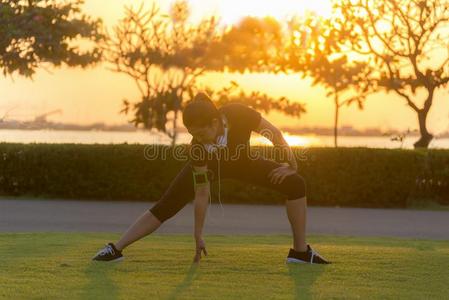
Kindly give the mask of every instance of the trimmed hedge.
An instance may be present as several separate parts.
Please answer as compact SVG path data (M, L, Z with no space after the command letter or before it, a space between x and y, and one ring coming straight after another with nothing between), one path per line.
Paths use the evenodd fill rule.
M22 144L0 143L0 194L6 196L21 196L74 199L157 201L179 170L187 161L173 159L173 151L183 152L186 145L172 147L160 145L135 145L122 144L118 145L46 144ZM307 180L308 205L360 207L407 207L409 202L415 199L429 199L448 204L449 190L449 150L413 150L358 148L294 148L294 152L298 160L299 172ZM285 198L276 192L263 188L225 179L222 184L222 202L229 203L282 204ZM151 160L145 159L144 153L150 150L168 153L166 159ZM272 147L252 147L253 151L273 155ZM216 202L216 184L212 188Z

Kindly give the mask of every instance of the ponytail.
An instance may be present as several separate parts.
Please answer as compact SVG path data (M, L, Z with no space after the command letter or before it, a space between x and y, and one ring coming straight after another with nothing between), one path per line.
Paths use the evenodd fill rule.
M206 92L199 92L193 99L193 101L200 101L209 102L213 103L211 99Z

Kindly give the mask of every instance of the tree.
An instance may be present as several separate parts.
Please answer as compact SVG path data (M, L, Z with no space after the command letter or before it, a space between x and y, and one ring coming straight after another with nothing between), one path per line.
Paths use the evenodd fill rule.
M277 111L292 117L299 117L306 112L305 105L301 103L291 101L285 97L274 98L264 93L258 91L254 91L249 93L245 92L235 81L231 81L229 85L222 88L222 89L215 91L209 88L205 89L215 103L219 106L229 103L236 102L244 103L249 106L255 109L264 111L266 113L273 111Z
M358 105L359 109L363 109L364 102L369 94L373 92L373 82L370 78L372 70L368 62L350 60L347 55L341 48L342 40L342 36L341 32L332 19L327 19L312 14L307 16L292 18L289 24L289 33L290 41L285 49L285 53L280 64L285 66L285 69L301 73L304 77L311 77L313 80L313 85L322 85L327 91L327 96L333 98L335 110L334 119L334 146L338 147L337 139L338 135L339 113L340 109L344 106L348 106L354 103Z
M142 96L141 100L135 103L125 99L123 113L129 113L132 109L134 116L132 122L136 126L142 125L149 130L153 128L165 133L172 138L172 145L176 143L178 113L182 110L185 100L193 98L195 92L200 90L197 79L208 71L223 71L228 70L242 72L246 70L255 71L268 70L267 64L272 61L268 59L279 43L273 41L281 39L279 24L273 19L246 18L236 26L225 32L219 31L215 17L205 18L198 24L193 25L188 22L190 13L189 7L185 1L177 1L172 7L169 15L163 15L155 5L146 12L142 6L137 10L126 8L126 16L114 30L114 36L110 38L106 47L107 58L114 66L114 71L127 74L135 81ZM236 83L219 91L208 90L211 95L221 95L217 104L224 104L225 99L247 103L257 109L274 110L284 110L285 113L296 116L305 111L300 103L292 103L285 98L276 100L264 94L256 92L247 94L242 91L236 93ZM173 113L172 131L167 131L168 113ZM230 93L229 97L224 97L224 93Z
M84 67L101 60L101 50L95 46L83 51L81 46L74 44L83 40L98 42L104 37L100 32L101 20L97 19L92 19L82 13L80 8L84 1L79 0L68 2L63 2L52 0L0 0L0 66L5 76L16 73L26 77L32 77L38 67L43 67L47 64L55 66L67 65L71 67L76 66Z
M415 148L427 148L434 136L429 132L426 124L428 113L433 103L435 92L439 89L447 86L449 81L449 38L448 34L449 16L449 0L444 0L342 0L336 4L337 13L341 16L340 25L344 27L352 49L360 55L371 57L375 63L378 70L375 77L380 86L387 91L392 91L404 99L409 107L417 113L421 138L414 144ZM426 91L423 101L419 101L417 91ZM422 107L418 102L423 102Z
M162 14L157 6L153 5L149 10L145 10L143 4L137 9L125 7L126 15L114 29L114 35L109 37L105 46L107 60L113 64L113 71L123 73L131 77L135 82L141 94L141 100L131 106L131 102L125 99L123 113L128 114L132 108L135 116L131 121L136 127L140 125L147 129L154 129L166 133L172 140L172 144L176 144L178 115L182 107L182 102L187 96L193 94L192 90L198 77L204 73L206 66L205 58L208 47L215 39L217 34L216 29L217 24L214 17L206 18L197 24L189 24L190 9L186 1L177 1L172 5L169 16ZM171 133L166 127L169 113L173 113L172 123L173 127Z
M211 45L210 50L207 54L208 70L222 71L226 70L243 73L246 71L253 72L271 72L278 67L273 58L277 56L279 51L282 47L284 38L281 24L275 19L271 17L258 18L249 16L243 18L241 21L223 33L222 37Z

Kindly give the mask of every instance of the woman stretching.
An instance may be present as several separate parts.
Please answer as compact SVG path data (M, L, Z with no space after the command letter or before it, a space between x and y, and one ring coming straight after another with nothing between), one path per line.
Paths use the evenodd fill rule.
M210 182L224 178L229 178L270 188L286 195L286 210L293 234L293 248L290 249L286 259L286 263L314 263L325 264L330 263L312 249L306 242L306 187L304 178L297 173L297 163L292 151L284 139L279 129L274 126L253 109L242 104L236 103L227 104L217 109L206 93L199 93L183 110L183 123L193 137L189 149L189 160L173 180L161 198L148 210L144 212L116 243L109 243L94 256L93 261L117 261L123 259L122 251L131 244L155 231L163 222L172 217L193 199L194 209L194 235L196 243L194 262L199 262L202 252L207 255L206 247L202 235L202 231L210 196ZM250 153L249 141L252 131L262 134L271 140L274 146L280 146L287 155L288 164L282 164Z

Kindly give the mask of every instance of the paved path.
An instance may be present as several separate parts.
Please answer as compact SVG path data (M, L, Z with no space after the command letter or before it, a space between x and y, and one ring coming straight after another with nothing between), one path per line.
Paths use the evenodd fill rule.
M118 202L50 200L16 200L4 198L0 200L0 232L114 232L121 233L146 209L150 208L154 203L144 202ZM449 211L427 211L383 209L335 208L308 207L308 234L324 234L362 236L382 236L439 239L449 240ZM277 233L290 234L290 228L284 206L260 205L235 205L227 204L223 205L224 215L219 205L213 204L209 210L204 230L204 234L273 234ZM189 204L174 217L163 224L155 233L185 233L189 234L193 232L193 206Z

